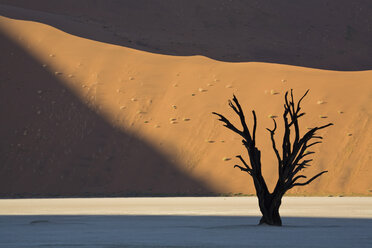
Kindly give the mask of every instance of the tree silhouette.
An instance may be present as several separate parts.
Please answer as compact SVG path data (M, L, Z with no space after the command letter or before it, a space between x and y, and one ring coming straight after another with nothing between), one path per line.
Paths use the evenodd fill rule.
M285 127L282 146L282 156L277 148L274 136L278 125L273 118L274 125L273 129L267 129L270 134L273 149L275 153L278 163L278 170L279 176L275 188L271 194L262 175L261 164L261 152L256 146L256 136L257 118L254 110L252 111L253 117L253 129L251 134L247 125L243 111L235 94L231 102L229 99L229 105L239 117L243 130L239 130L227 119L221 114L214 112L212 113L220 117L220 121L224 123L224 126L238 134L243 138L242 142L248 153L250 165L245 161L241 155L235 156L242 162L243 166L235 165L234 168L238 168L242 171L248 173L253 179L254 184L259 203L259 207L262 214L259 224L265 224L278 226L282 225L279 209L281 203L281 199L288 190L296 186L302 186L307 185L328 171L322 171L309 179L305 175L301 174L302 170L309 166L312 159L308 159L308 156L315 153L307 149L322 142L312 140L317 139L323 139L315 133L319 130L331 126L332 122L323 126L311 128L301 138L298 119L306 114L300 112L301 108L300 106L301 102L307 94L309 90L304 94L297 103L294 102L293 91L291 89L289 98L287 90L284 100L285 100L283 118ZM291 139L291 131L294 131L294 137ZM305 181L299 182L300 179L308 179Z

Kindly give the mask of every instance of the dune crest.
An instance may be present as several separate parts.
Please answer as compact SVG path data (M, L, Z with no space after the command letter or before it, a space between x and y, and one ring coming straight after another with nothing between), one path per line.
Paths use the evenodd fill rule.
M202 55L216 60L230 62L267 62L323 69L350 71L371 70L371 18L372 5L366 0L344 0L332 1L314 0L307 2L300 2L268 0L264 2L253 0L240 1L234 0L177 1L171 0L138 0L134 1L100 0L67 0L61 1L55 0L0 0L0 14L10 18L41 22L77 36L89 39L160 54L180 56L191 55Z

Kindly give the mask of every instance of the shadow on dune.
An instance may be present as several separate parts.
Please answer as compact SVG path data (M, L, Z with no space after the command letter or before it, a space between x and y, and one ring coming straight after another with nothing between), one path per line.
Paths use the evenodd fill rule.
M75 95L68 89L58 77L51 73L25 51L4 35L0 34L0 46L2 50L0 64L0 197L63 196L88 196L167 195L180 194L190 195L207 194L212 191L207 185L181 172L179 166L157 151L150 145L131 134L113 127L95 111L89 108Z
M12 247L25 247L21 245L27 243L28 247L101 247L221 247L309 247L370 247L371 242L372 220L368 219L284 217L284 227L257 226L260 217L228 216L104 216L97 215L95 216L0 216L0 230L3 234L2 244ZM292 226L286 226L287 222Z
M266 62L333 70L349 71L372 70L372 2L367 0L344 0L334 1L314 0L310 1L272 0L266 1L246 0L207 0L203 1L173 0L126 0L122 1L112 0L79 1L71 0L60 1L54 0L0 0L0 14L12 18L41 22L55 27L71 34L90 39L155 53L180 56L191 55L203 55L216 60L232 62Z

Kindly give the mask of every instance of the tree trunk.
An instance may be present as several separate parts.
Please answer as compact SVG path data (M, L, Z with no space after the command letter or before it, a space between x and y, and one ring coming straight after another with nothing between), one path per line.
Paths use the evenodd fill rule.
M266 194L262 196L258 196L259 200L259 204L262 215L263 215L260 220L259 225L265 224L268 225L278 226L282 226L282 222L281 219L279 212L279 208L281 204L281 199L282 197L280 195Z
M305 114L300 112L300 104L303 98L307 95L308 91L303 95L297 103L295 103L292 89L288 98L288 90L285 94L285 100L283 117L285 128L282 147L283 153L282 157L277 148L274 136L278 125L273 118L274 126L272 130L267 128L270 134L273 149L278 161L278 171L279 177L273 193L269 192L261 170L261 152L256 146L256 131L257 123L255 111L252 111L253 117L253 129L251 134L247 125L243 111L239 102L234 94L232 101L229 99L229 105L239 117L243 130L238 129L224 116L215 112L212 113L219 116L219 120L224 123L224 126L241 136L243 138L242 142L247 150L250 161L250 165L243 159L241 155L235 156L240 159L244 166L234 165L234 168L238 168L247 173L252 177L256 191L262 216L259 224L278 226L282 225L279 209L281 204L281 200L286 191L296 186L302 186L306 185L328 171L323 171L304 182L296 182L302 178L308 178L304 175L298 175L298 173L307 167L312 160L305 157L315 152L306 152L309 147L321 143L320 141L314 142L310 144L310 140L315 139L321 139L322 137L316 134L317 131L332 125L332 123L322 126L312 128L304 134L301 138L298 119ZM291 139L290 135L293 128L295 132L295 137Z

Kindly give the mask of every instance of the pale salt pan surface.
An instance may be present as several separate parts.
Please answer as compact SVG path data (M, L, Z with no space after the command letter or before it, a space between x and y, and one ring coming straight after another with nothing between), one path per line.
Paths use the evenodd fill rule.
M259 215L256 197L190 197L186 198L117 198L63 199L34 199L0 200L0 247L102 247L106 248L131 247L317 247L372 247L372 198L348 197L339 198L303 197L284 197L281 211L284 227L257 226Z

